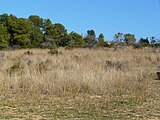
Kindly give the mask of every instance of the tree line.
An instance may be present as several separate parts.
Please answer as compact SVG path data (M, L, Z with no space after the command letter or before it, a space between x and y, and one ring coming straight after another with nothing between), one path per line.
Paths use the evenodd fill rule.
M17 48L45 48L66 47L111 47L115 45L117 43L123 43L126 45L130 45L151 46L160 46L160 42L155 37L151 37L151 40L142 38L141 38L137 44L135 36L136 35L128 33L127 34L119 33L118 33L114 35L114 39L111 43L110 45L108 41L105 41L103 33L99 34L97 38L94 30L87 30L87 35L83 36L75 32L68 33L66 28L62 24L58 23L53 24L51 20L42 18L40 16L36 15L32 15L27 18L19 18L11 14L9 15L5 13L1 15L0 16L0 49Z

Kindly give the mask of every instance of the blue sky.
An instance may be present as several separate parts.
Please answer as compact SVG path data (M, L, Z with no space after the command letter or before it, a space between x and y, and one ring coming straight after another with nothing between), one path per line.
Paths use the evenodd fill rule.
M74 31L79 33L85 35L87 30L92 29L96 31L97 37L102 32L105 36L105 40L113 40L113 36L118 32L135 34L137 41L141 37L150 37L156 35L160 33L160 0L33 0L2 0L0 3L0 14L6 13L15 15L18 17L22 17L27 18L31 15L38 15L44 18L50 18L53 23L61 23L67 28L68 32ZM160 38L160 35L156 36Z

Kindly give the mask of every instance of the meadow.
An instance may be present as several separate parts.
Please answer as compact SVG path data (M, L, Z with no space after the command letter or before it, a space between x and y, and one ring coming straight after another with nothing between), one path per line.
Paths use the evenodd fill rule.
M94 49L82 48L69 49L60 48L55 52L48 49L25 49L0 51L0 119L23 120L91 120L89 119L98 120L139 120L160 120L160 80L157 80L156 72L160 71L160 50L152 48L134 49L130 47L126 47L115 50L112 48L92 48Z

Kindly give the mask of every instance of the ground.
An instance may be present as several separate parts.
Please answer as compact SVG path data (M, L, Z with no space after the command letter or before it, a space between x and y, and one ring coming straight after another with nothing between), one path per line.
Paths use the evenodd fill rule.
M155 98L155 96L151 99L149 99L144 102L140 104L128 101L108 101L106 97L104 96L92 96L85 94L87 95L69 96L68 94L68 97L64 96L53 96L45 95L28 97L27 95L20 95L20 96L16 94L9 96L5 96L1 95L0 108L0 119L19 120L51 120L55 119L60 120L88 120L92 119L99 120L124 120L128 119L132 120L159 120L160 118L160 81L153 81L152 84L149 89L153 90L152 91L156 96Z
M156 80L156 76L153 74L158 69L153 69L151 68L159 63L160 55L156 52L147 52L151 49L137 50L126 48L128 50L112 51L112 49L102 50L62 50L62 55L51 55L47 53L50 50L30 50L32 54L28 54L27 50L20 50L12 52L10 51L4 51L6 58L5 56L1 63L0 76L0 119L17 120L160 120L160 80ZM42 61L38 58L43 56ZM131 76L129 75L133 73L137 74ZM112 73L115 76L108 76ZM135 70L135 66L140 68ZM147 65L147 69L143 68Z

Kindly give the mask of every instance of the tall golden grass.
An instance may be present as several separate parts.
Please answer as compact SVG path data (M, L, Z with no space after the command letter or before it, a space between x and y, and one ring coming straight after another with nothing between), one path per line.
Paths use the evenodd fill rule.
M52 55L48 53L50 51L47 49L27 49L11 51L1 51L4 55L3 60L0 61L0 91L7 92L16 93L20 92L30 94L40 94L59 95L72 94L70 95L86 94L103 96L104 95L118 99L120 97L126 99L130 98L139 100L144 99L149 95L149 85L156 77L156 71L159 71L160 67L160 54L156 52L151 50L151 48L137 49L133 49L129 47L124 49L119 49L115 52L112 48L86 49L78 48L70 50L66 50L63 48L58 49L63 53L59 55ZM26 54L28 50L29 51L34 54Z

